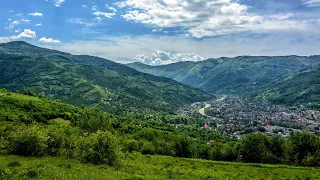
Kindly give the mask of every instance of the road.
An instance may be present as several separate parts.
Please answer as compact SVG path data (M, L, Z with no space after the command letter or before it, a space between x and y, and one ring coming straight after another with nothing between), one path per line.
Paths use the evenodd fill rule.
M204 116L209 117L210 117L212 116L208 116L206 113L205 115L205 109L209 108L212 106L206 102L205 103L205 107L200 109L199 108L199 113ZM225 95L220 98L216 100L215 101L217 102L222 101L228 96Z
M211 105L206 102L205 103L205 107L200 109L199 112L199 113L204 116L211 117L205 114L205 109L211 107Z

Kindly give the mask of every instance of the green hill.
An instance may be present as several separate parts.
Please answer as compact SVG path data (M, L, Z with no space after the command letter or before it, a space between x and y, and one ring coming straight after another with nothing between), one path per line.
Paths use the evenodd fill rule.
M291 104L303 104L312 103L309 105L314 105L319 108L320 106L320 66L316 66L298 72L286 75L268 84L267 88L263 89L263 90L256 94L252 95L252 98L259 101L270 101L276 103L282 103L290 105Z
M318 168L297 167L280 165L267 165L267 163L308 166L320 166L320 138L306 132L298 133L291 133L288 138L270 137L261 133L248 134L239 140L226 137L204 129L192 122L188 123L188 118L183 126L180 122L168 123L166 117L156 118L157 114L149 114L148 119L142 119L143 114L137 119L127 116L114 116L96 109L90 109L83 107L76 107L58 101L54 101L40 95L30 93L24 94L15 93L0 89L0 179L26 179L30 178L47 179L73 179L102 178L107 177L113 179L184 179L188 178L195 179L199 177L205 179L211 178L220 179L230 178L251 179L259 179L263 176L266 179L282 178L287 179L297 178L308 179L315 179L319 178ZM211 139L215 139L214 143L206 143ZM231 163L213 161L230 161ZM266 164L251 164L249 163L266 163ZM179 129L174 125L179 125Z
M100 58L96 57L82 55L78 56L53 50L37 47L24 42L19 41L0 44L0 87L8 89L12 91L18 90L22 92L31 92L40 93L54 99L59 99L65 102L77 105L83 104L88 106L101 108L103 110L117 114L122 114L127 111L146 110L150 110L171 111L184 104L208 99L210 96L202 91L182 84L167 78L157 77L139 72L124 65Z
M270 82L286 74L295 72L320 63L320 56L301 57L299 56L277 56L273 57L259 56L240 56L242 57L230 58L225 58L211 59L199 62L182 62L160 66L150 66L139 63L128 64L128 66L143 72L158 76L168 77L177 81L206 91L206 92L223 93L228 93L242 95L248 95L265 87Z

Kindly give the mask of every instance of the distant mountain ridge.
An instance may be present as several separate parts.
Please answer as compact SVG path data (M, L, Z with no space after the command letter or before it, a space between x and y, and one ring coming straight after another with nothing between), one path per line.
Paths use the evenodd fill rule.
M151 66L140 63L136 63L128 64L128 66L145 73L170 78L182 83L198 88L211 93L218 93L235 94L243 96L247 96L261 91L265 91L270 86L274 85L276 80L286 75L294 73L316 66L320 65L320 56L276 56L272 57L264 56L243 56L232 58L228 58L224 57L215 59L210 59L199 62L182 62L160 66Z
M186 103L205 100L211 97L202 91L182 84L168 78L158 77L140 72L127 66L104 59L96 57L83 55L73 55L59 51L42 48L21 41L0 44L0 86L13 91L17 90L22 91L32 91L38 93L42 93L54 99L59 99L71 104L78 105L83 104L90 106L98 107L103 110L117 114L138 110L152 110L171 111Z

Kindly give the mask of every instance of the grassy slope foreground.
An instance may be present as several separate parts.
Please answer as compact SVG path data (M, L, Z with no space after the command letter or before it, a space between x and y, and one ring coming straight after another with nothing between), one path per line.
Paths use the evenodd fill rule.
M230 179L256 179L260 180L273 179L320 179L320 169L316 168L311 168L275 165L250 164L218 162L202 160L186 159L175 158L163 156L144 156L136 154L129 154L124 158L122 166L116 167L112 167L105 165L99 165L83 164L75 160L69 160L61 158L45 157L40 158L34 157L6 156L0 156L0 178L25 179L31 178L38 179L59 179L63 180L74 179L125 179L129 180L150 179L199 179L219 179L223 180Z
M157 77L142 73L126 66L105 59L89 56L77 56L53 50L37 47L24 42L8 42L10 43L0 44L0 86L13 91L18 90L22 92L30 91L43 94L54 99L59 99L65 102L75 105L79 105L96 106L103 110L114 113L121 114L125 111L133 111L137 109L147 109L165 111L170 111L185 103L205 100L210 97L200 90L192 88L167 78Z

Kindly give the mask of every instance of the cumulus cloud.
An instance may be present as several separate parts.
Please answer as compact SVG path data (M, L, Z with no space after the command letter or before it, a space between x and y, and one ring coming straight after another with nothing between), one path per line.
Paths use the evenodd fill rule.
M154 65L161 65L174 63L184 61L201 61L206 59L206 58L194 53L173 53L159 50L155 50L150 57L143 54L140 54L135 57L134 60L135 61L141 62L145 64Z
M37 23L39 24L35 24L35 26L42 26L42 23Z
M130 36L115 36L101 37L94 39L85 41L67 42L62 43L54 47L60 50L76 54L85 54L97 56L109 59L118 62L133 62L135 57L139 54L148 57L144 60L152 59L154 56L155 50L161 50L165 52L171 52L171 54L191 54L193 53L202 57L214 58L217 57L232 57L244 55L274 56L283 55L312 55L319 54L320 36L314 33L283 32L279 32L268 35L242 34L220 36L210 38L198 39L182 36L164 36L152 35ZM122 53L118 53L120 49ZM143 60L143 56L139 58Z
M29 13L30 16L39 16L39 17L43 16L43 14L38 12L33 12L35 13Z
M306 0L308 1L304 1L304 5L306 5L308 7L320 7L320 0Z
M23 38L30 39L35 39L36 37L36 32L29 29L24 29L24 31L18 35L12 36L9 38L14 40Z
M0 43L5 43L10 42L10 39L7 37L0 37Z
M274 17L279 15L263 16L249 11L250 7L232 0L151 0L127 0L115 3L118 7L123 9L125 13L121 16L126 20L154 26L158 28L174 28L178 27L186 29L187 33L195 37L200 38L208 36L213 36L229 34L240 32L258 32L266 30L271 31L296 30L300 30L304 28L304 25L294 20L289 19L289 17L276 18ZM320 0L311 0L315 2ZM269 28L270 24L273 27Z
M59 43L62 41L51 38L41 37L43 38L39 39L40 42L47 43Z

